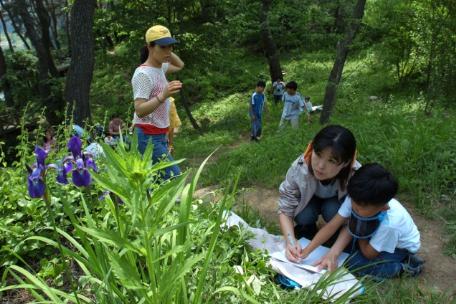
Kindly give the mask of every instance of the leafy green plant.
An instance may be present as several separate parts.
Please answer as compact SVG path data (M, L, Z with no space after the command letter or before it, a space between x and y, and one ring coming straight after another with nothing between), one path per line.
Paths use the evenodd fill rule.
M21 283L14 288L28 288L37 300L49 299L56 303L71 301L90 302L88 297L84 296L83 290L96 297L98 303L124 303L135 302L154 303L185 302L201 303L202 287L219 231L223 211L228 200L228 196L216 207L218 215L215 221L206 232L209 243L207 250L198 249L198 244L191 243L190 232L195 220L192 216L193 193L202 168L198 171L190 184L185 184L188 173L181 176L168 183L157 186L160 179L159 171L169 165L168 163L151 164L152 146L148 147L142 158L137 151L126 151L122 144L116 154L109 146L104 145L106 160L103 173L93 176L98 184L120 199L114 202L109 195L105 199L109 211L102 222L97 221L91 212L83 194L79 195L85 212L82 217L75 217L67 201L62 200L63 207L75 230L74 237L62 229L57 229L60 235L70 247L62 245L62 253L76 262L82 272L80 280L80 293L73 295L48 286L44 281L31 273L27 269L17 266L11 266L5 271L4 278L10 273ZM194 266L203 261L195 290L188 289L186 279ZM52 246L58 247L60 243L46 237L34 236L27 239L41 241ZM179 205L175 205L178 197L182 199ZM14 287L2 288L3 292ZM26 276L25 281L20 275ZM133 145L138 145L134 140Z

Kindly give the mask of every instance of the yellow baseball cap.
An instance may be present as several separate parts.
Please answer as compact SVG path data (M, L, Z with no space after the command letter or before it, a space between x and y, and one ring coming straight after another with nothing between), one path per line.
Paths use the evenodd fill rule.
M150 42L154 42L154 43L162 46L174 44L178 42L177 40L172 37L170 32L169 29L161 25L157 25L150 27L147 31L145 35L146 42L149 44Z

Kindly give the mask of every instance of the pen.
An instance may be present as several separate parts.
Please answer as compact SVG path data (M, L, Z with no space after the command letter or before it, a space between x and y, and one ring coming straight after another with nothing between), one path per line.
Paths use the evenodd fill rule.
M292 238L291 233L288 233L287 235L289 243L293 246L295 246L295 241L293 237Z
M287 236L288 240L291 245L291 246L295 247L296 245L295 239L291 236L291 233L288 233ZM298 256L298 261L302 260L299 257Z

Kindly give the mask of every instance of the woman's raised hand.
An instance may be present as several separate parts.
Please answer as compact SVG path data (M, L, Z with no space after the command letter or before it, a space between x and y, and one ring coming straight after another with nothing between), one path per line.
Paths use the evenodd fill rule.
M182 86L182 82L178 80L174 80L170 82L167 85L164 90L161 94L163 98L160 99L164 101L167 98L177 93L181 90Z

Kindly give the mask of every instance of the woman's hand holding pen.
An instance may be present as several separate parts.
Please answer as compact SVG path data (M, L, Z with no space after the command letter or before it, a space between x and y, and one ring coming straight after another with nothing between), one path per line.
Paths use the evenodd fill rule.
M296 241L294 237L289 233L288 232L285 251L287 259L291 261L292 262L299 263L301 260L301 252L302 250L300 245L298 241Z

